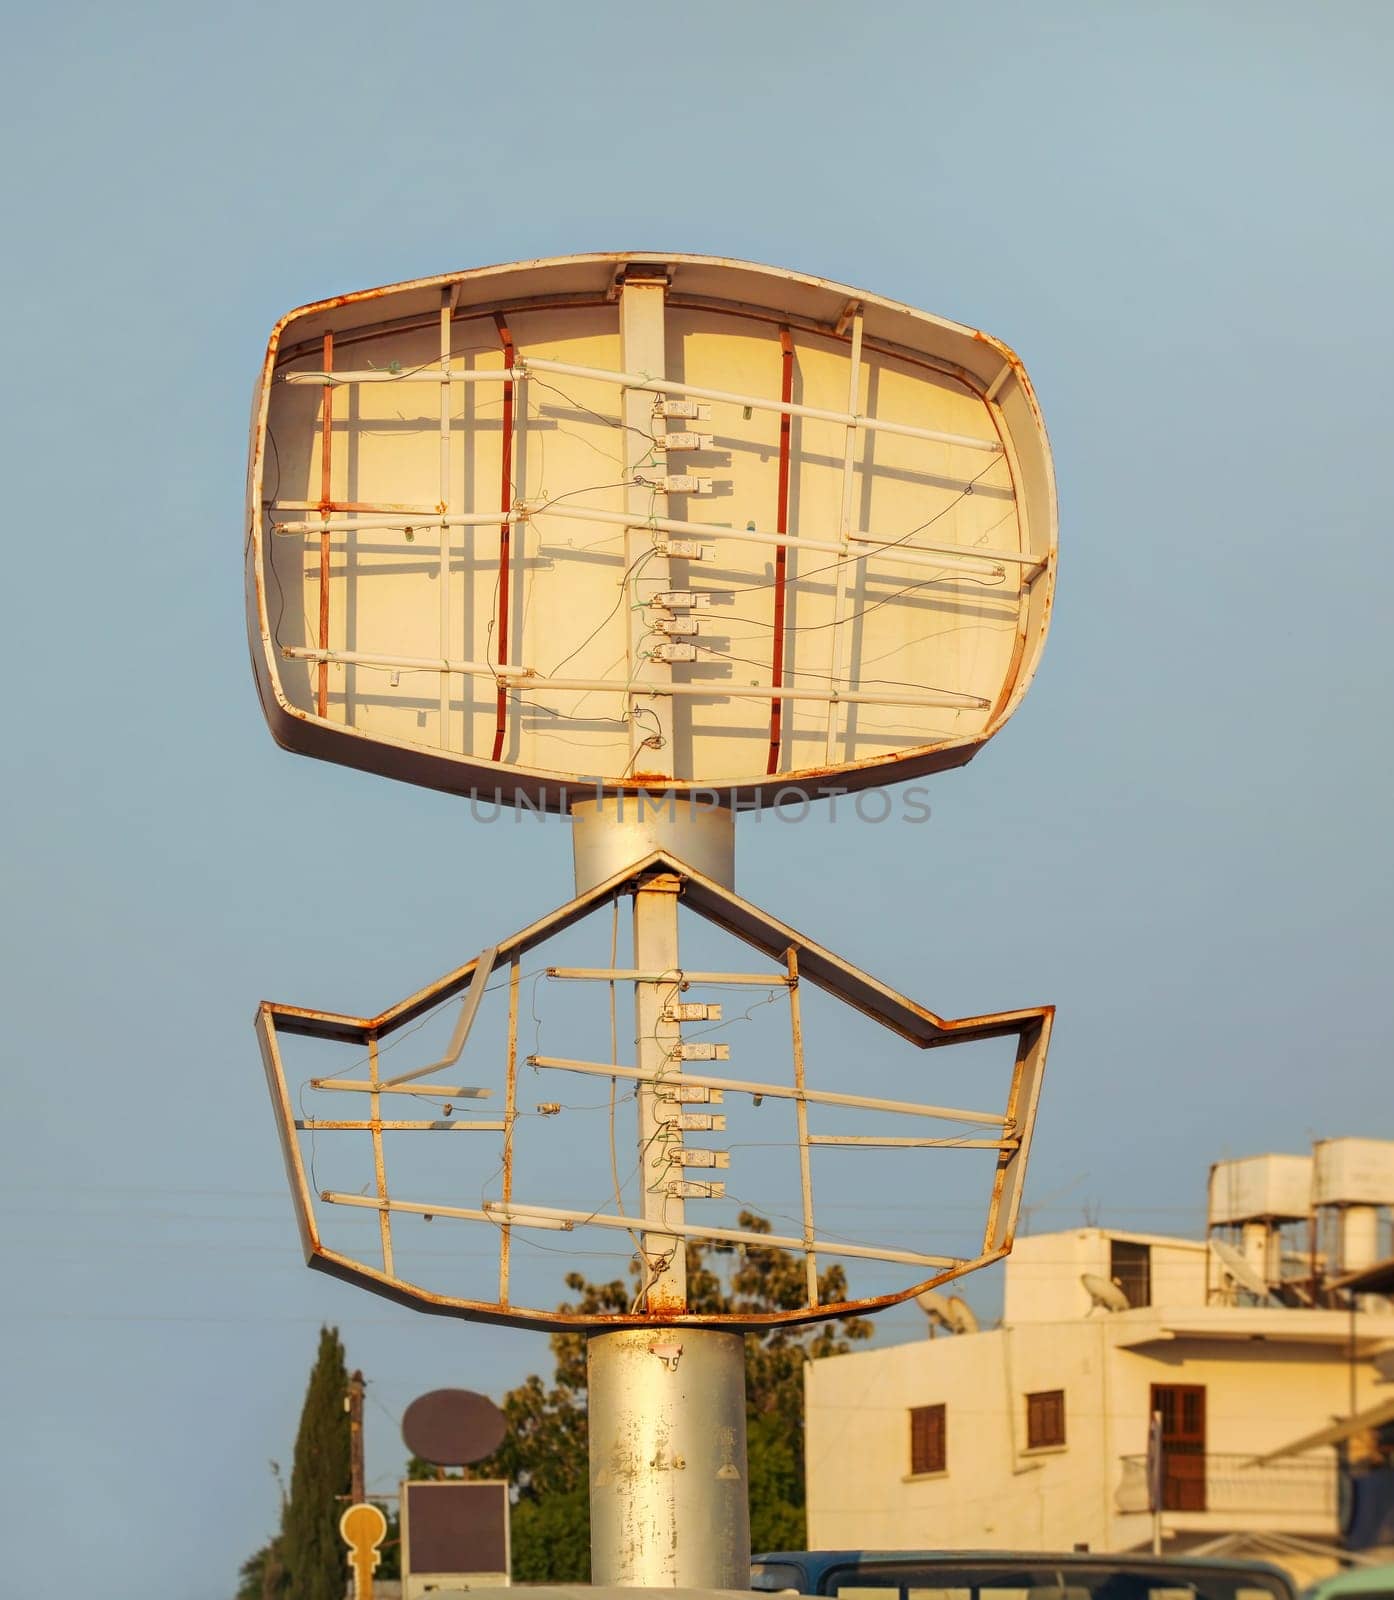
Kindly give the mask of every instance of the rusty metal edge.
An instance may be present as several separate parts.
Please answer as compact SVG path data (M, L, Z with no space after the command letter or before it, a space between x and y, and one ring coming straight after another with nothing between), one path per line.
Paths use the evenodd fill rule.
M591 1329L623 1327L708 1327L737 1331L753 1331L810 1324L873 1313L904 1302L925 1291L994 1263L1009 1252L1003 1251L974 1258L894 1294L801 1308L786 1312L712 1315L678 1314L668 1316L634 1313L575 1313L527 1307L515 1307L440 1295L400 1279L390 1279L383 1273L327 1248L318 1248L307 1260L308 1267L359 1287L402 1306L429 1314L543 1331L585 1331Z
M311 1264L322 1249L308 1185L294 1127L294 1118L276 1036L276 1026L272 1009L264 1004L258 1008L255 1024L266 1078L277 1125L277 1130L303 1252L307 1264Z
M893 1294L783 1312L716 1317L638 1314L580 1314L441 1296L324 1247L318 1234L276 1038L277 1031L355 1042L380 1037L462 990L475 974L476 959L375 1018L359 1018L264 1002L257 1011L257 1031L307 1266L425 1313L550 1331L622 1326L709 1326L748 1330L809 1324L882 1310L1007 1256L1012 1246L1054 1016L1053 1005L957 1019L944 1019L884 986L663 851L656 852L497 945L496 962L512 960L601 907L650 871L667 870L679 877L684 897L698 914L779 961L791 946L797 951L801 976L922 1048L1016 1034L1020 1040L1006 1114L1018 1125L1020 1143L996 1169L982 1254Z
M683 902L707 920L781 965L791 944L797 951L802 976L922 1049L1022 1033L1053 1016L1053 1006L1039 1006L955 1019L943 1018L854 967L829 950L660 849L600 883L497 945L498 966L570 927L633 886L642 875L657 870L668 870L680 879ZM478 960L472 960L373 1017L358 1017L267 1001L262 1006L286 1032L356 1043L390 1033L462 991L471 980Z
M1019 1142L1014 1150L1002 1152L995 1173L983 1243L984 1250L1009 1253L1013 1244L1038 1108L1041 1085L1053 1025L1054 1007L1046 1009L1038 1022L1021 1030L1006 1115L1016 1127Z

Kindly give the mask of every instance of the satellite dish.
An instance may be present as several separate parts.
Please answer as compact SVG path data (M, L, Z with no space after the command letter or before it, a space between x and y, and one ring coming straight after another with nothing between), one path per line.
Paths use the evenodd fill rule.
M254 402L249 475L247 620L261 701L275 738L288 749L425 786L556 811L610 793L720 791L763 806L801 780L810 793L878 787L964 764L1005 724L1030 685L1048 631L1058 522L1051 454L1033 391L1019 359L996 338L892 301L800 273L715 257L606 254L556 258L455 273L338 297L292 311L273 328Z
M1266 1281L1251 1265L1241 1253L1225 1241L1212 1238L1209 1244L1228 1276L1241 1288L1254 1295L1262 1302L1267 1302L1273 1297Z
M1118 1279L1109 1280L1094 1274L1086 1273L1081 1275L1081 1282L1091 1299L1091 1311L1098 1307L1110 1312L1121 1312L1131 1309L1130 1303Z
M946 1296L931 1290L922 1292L916 1296L916 1302L925 1313L932 1327L938 1326L954 1334L971 1334L979 1331L979 1324L968 1303L958 1296Z
M464 1466L492 1454L502 1442L507 1430L506 1418L501 1410L484 1395L460 1389L441 1389L420 1396L409 1405L402 1419L402 1435L409 1452L434 1465L449 1467Z
M926 1315L930 1326L931 1338L935 1328L940 1327L948 1331L953 1331L950 1317L948 1297L934 1291L926 1290L915 1296L916 1303Z
M966 1334L978 1333L979 1327L976 1317L967 1302L958 1296L949 1296L948 1301L948 1309L952 1328L955 1333Z

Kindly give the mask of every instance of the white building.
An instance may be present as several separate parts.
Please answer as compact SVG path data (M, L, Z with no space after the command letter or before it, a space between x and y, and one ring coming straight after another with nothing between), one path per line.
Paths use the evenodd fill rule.
M1145 1544L1151 1535L1145 1463L1150 1416L1161 1412L1164 1432L1164 1528L1169 1539L1267 1530L1331 1540L1339 1534L1335 1452L1329 1448L1259 1466L1254 1459L1394 1393L1374 1358L1394 1350L1394 1317L1386 1300L1364 1300L1355 1311L1304 1308L1250 1289L1241 1253L1220 1243L1084 1228L1019 1239L1007 1262L1003 1326L993 1331L947 1335L818 1361L806 1368L808 1525L811 1548L934 1548L1123 1549ZM1094 1306L1083 1276L1121 1286L1131 1308L1112 1312Z

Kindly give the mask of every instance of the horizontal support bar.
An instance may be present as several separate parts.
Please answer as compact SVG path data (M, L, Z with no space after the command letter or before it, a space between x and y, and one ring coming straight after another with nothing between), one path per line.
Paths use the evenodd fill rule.
M263 508L268 511L293 511L366 514L383 516L438 517L442 509L439 504L429 505L383 502L316 501L278 499L263 502ZM322 522L315 525L322 529Z
M934 1138L893 1137L841 1135L808 1135L808 1145L877 1148L942 1148L1014 1150L1019 1148L1020 1140L1015 1138L995 1140L952 1137Z
M730 392L688 384L677 380L576 365L528 356L519 358L516 369L520 377L534 371L618 384L621 388L658 394L674 394L747 408L878 431L996 454L1003 452L1000 441L956 434L840 411L823 409L766 397Z
M437 1120L349 1120L297 1119L295 1123L296 1130L305 1131L478 1131L503 1132L506 1128L506 1122L499 1120L492 1121L443 1119Z
M335 371L299 371L281 373L280 381L293 386L338 387L373 384L429 384L506 382L522 376L515 368L445 368L437 363L401 371L377 368Z
M483 1099L492 1097L494 1090L482 1087L433 1085L421 1088L405 1085L373 1083L369 1080L323 1078L310 1080L311 1089L335 1091L407 1094L454 1099Z
M353 518L331 518L318 520L299 520L273 524L273 534L283 536L302 536L312 534L376 531L391 531L408 527L443 529L477 526L495 526L505 522L516 523L528 520L522 511L501 512L445 513L433 510L417 517L410 513L367 514Z
M667 1085L698 1085L760 1097L779 1098L865 1110L880 1110L894 1113L1007 1128L1007 1120L1003 1114L971 1111L825 1091L797 1090L793 1086L742 1081L690 1072L684 1062L681 1071L669 1074L645 1072L641 1069L610 1064L534 1055L526 1058L531 1066Z
M483 1210L394 1200L323 1191L320 1196L324 1202L368 1209L489 1222L497 1225L551 1227L571 1230L578 1226L593 1226L633 1232L642 1225L642 1219L509 1202L485 1201ZM961 1259L817 1239L812 1240L683 1222L663 1225L664 1234L801 1251L946 1269L964 1266Z
M764 700L784 700L879 705L900 705L958 710L987 710L992 702L983 698L950 691L930 691L914 694L887 691L829 690L737 684L726 681L657 683L617 680L528 676L516 669L499 669L498 676L514 691L611 691L637 696L709 697Z
M496 676L501 670L488 663L469 661L454 661L444 658L397 656L364 652L320 649L282 645L281 654L288 659L374 667L386 670L428 671L470 676Z
M663 973L652 973L634 969L603 969L552 967L546 969L546 977L568 980L668 984L735 984L774 988L788 985L791 981L786 973L757 974L689 971L685 969Z
M544 677L531 668L448 659L282 646L281 653L287 659L365 666L382 670L423 671L492 678L513 692L612 692L624 695L803 701L940 708L954 710L987 710L991 704L985 698L949 691L903 692L897 691L833 690L736 684L725 681L714 682L653 683L607 679Z
M849 543L871 546L866 555L850 555L840 542L778 532L662 517L641 517L631 513L586 507L543 505L529 512L531 518L544 515L567 519L756 544L800 548L841 555L859 561L879 559L915 566L942 568L944 559L969 563L976 572L985 576L999 576L1002 563L1036 569L1044 564L1043 558L1027 553L1003 549L931 543L906 544L858 529L848 534Z
M1002 576L1002 565L1015 565L1034 571L1046 565L1043 558L1028 553L992 547L967 547L942 543L904 544L861 529L848 533L849 544L868 546L866 554L851 555L839 541L664 517L637 517L632 513L595 508L543 504L509 511L442 514L438 511L365 513L354 517L332 517L318 520L300 519L273 524L272 534L289 537L382 530L389 531L411 527L444 529L524 523L543 515L583 522L644 529L769 546L802 548L862 561L881 560L939 570L947 562L964 564L966 570L988 577Z
M429 366L399 373L378 369L284 373L281 382L322 387L385 383L466 384L525 380L532 371L613 384L632 391L679 395L741 407L876 431L995 454L1003 453L1000 440L957 434L848 412L818 408L766 397L702 387L675 380L520 355L512 369L469 369Z

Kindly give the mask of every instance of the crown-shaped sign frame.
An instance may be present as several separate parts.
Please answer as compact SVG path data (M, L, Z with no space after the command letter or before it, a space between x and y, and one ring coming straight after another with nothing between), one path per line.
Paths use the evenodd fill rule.
M1052 1006L947 1020L890 989L675 857L658 850L377 1016L354 1017L265 1002L256 1023L307 1264L423 1311L544 1328L669 1324L755 1328L848 1316L889 1306L995 1261L1011 1250L1053 1019ZM645 1254L664 1253L683 1240L789 1249L807 1264L805 1302L785 1310L711 1316L637 1308L628 1315L516 1305L510 1287L510 1238L517 1228L607 1228L634 1235L644 1218L532 1204L513 1193L512 1171L521 1122L517 1080L522 1066L644 1085L670 1099L664 1161L653 1186L678 1189L688 1198L711 1184L689 1164L683 1104L740 1095L790 1104L801 1173L802 1231L786 1237L688 1220L645 1232ZM774 971L720 972L549 968L549 976L583 982L640 984L668 994L700 994L741 983L788 991L792 1072L785 1081L756 1082L695 1068L684 1058L681 1021L672 1025L657 1066L518 1054L519 961L536 947L624 896L641 891L673 894L680 904L777 964ZM839 1145L992 1149L997 1157L978 1252L955 1258L879 1244L819 1238L810 1157L816 1147ZM1017 1042L1007 1101L999 1111L982 1111L813 1088L806 1080L798 991L810 983L923 1050L1004 1037ZM413 1215L466 1222L497 1237L499 1277L496 1300L464 1299L402 1278L394 1267L392 1218ZM383 1112L384 1103L407 1095L463 1102L486 1091L440 1082L441 1071L471 1062L465 1043L485 985L499 973L508 973L510 1006L501 1115L482 1118L407 1120ZM490 1135L490 1153L466 1161L469 1170L498 1173L499 1194L464 1208L428 1195L401 1196L393 1192L386 1144L406 1131ZM363 1096L368 1115L347 1120L296 1115L281 1046L287 1034L336 1041L368 1050L366 1078L312 1077L310 1090ZM318 1133L367 1135L373 1147L374 1193L314 1192L299 1141ZM462 1007L451 1048L441 1060L399 1076L383 1075L378 1052L399 1032L459 995ZM904 1264L912 1281L892 1293L825 1304L819 1298L817 1260L828 1256ZM374 1209L380 1218L380 1257L376 1265L327 1247L321 1233L316 1204ZM923 1135L809 1134L809 1107L833 1106L952 1124Z

